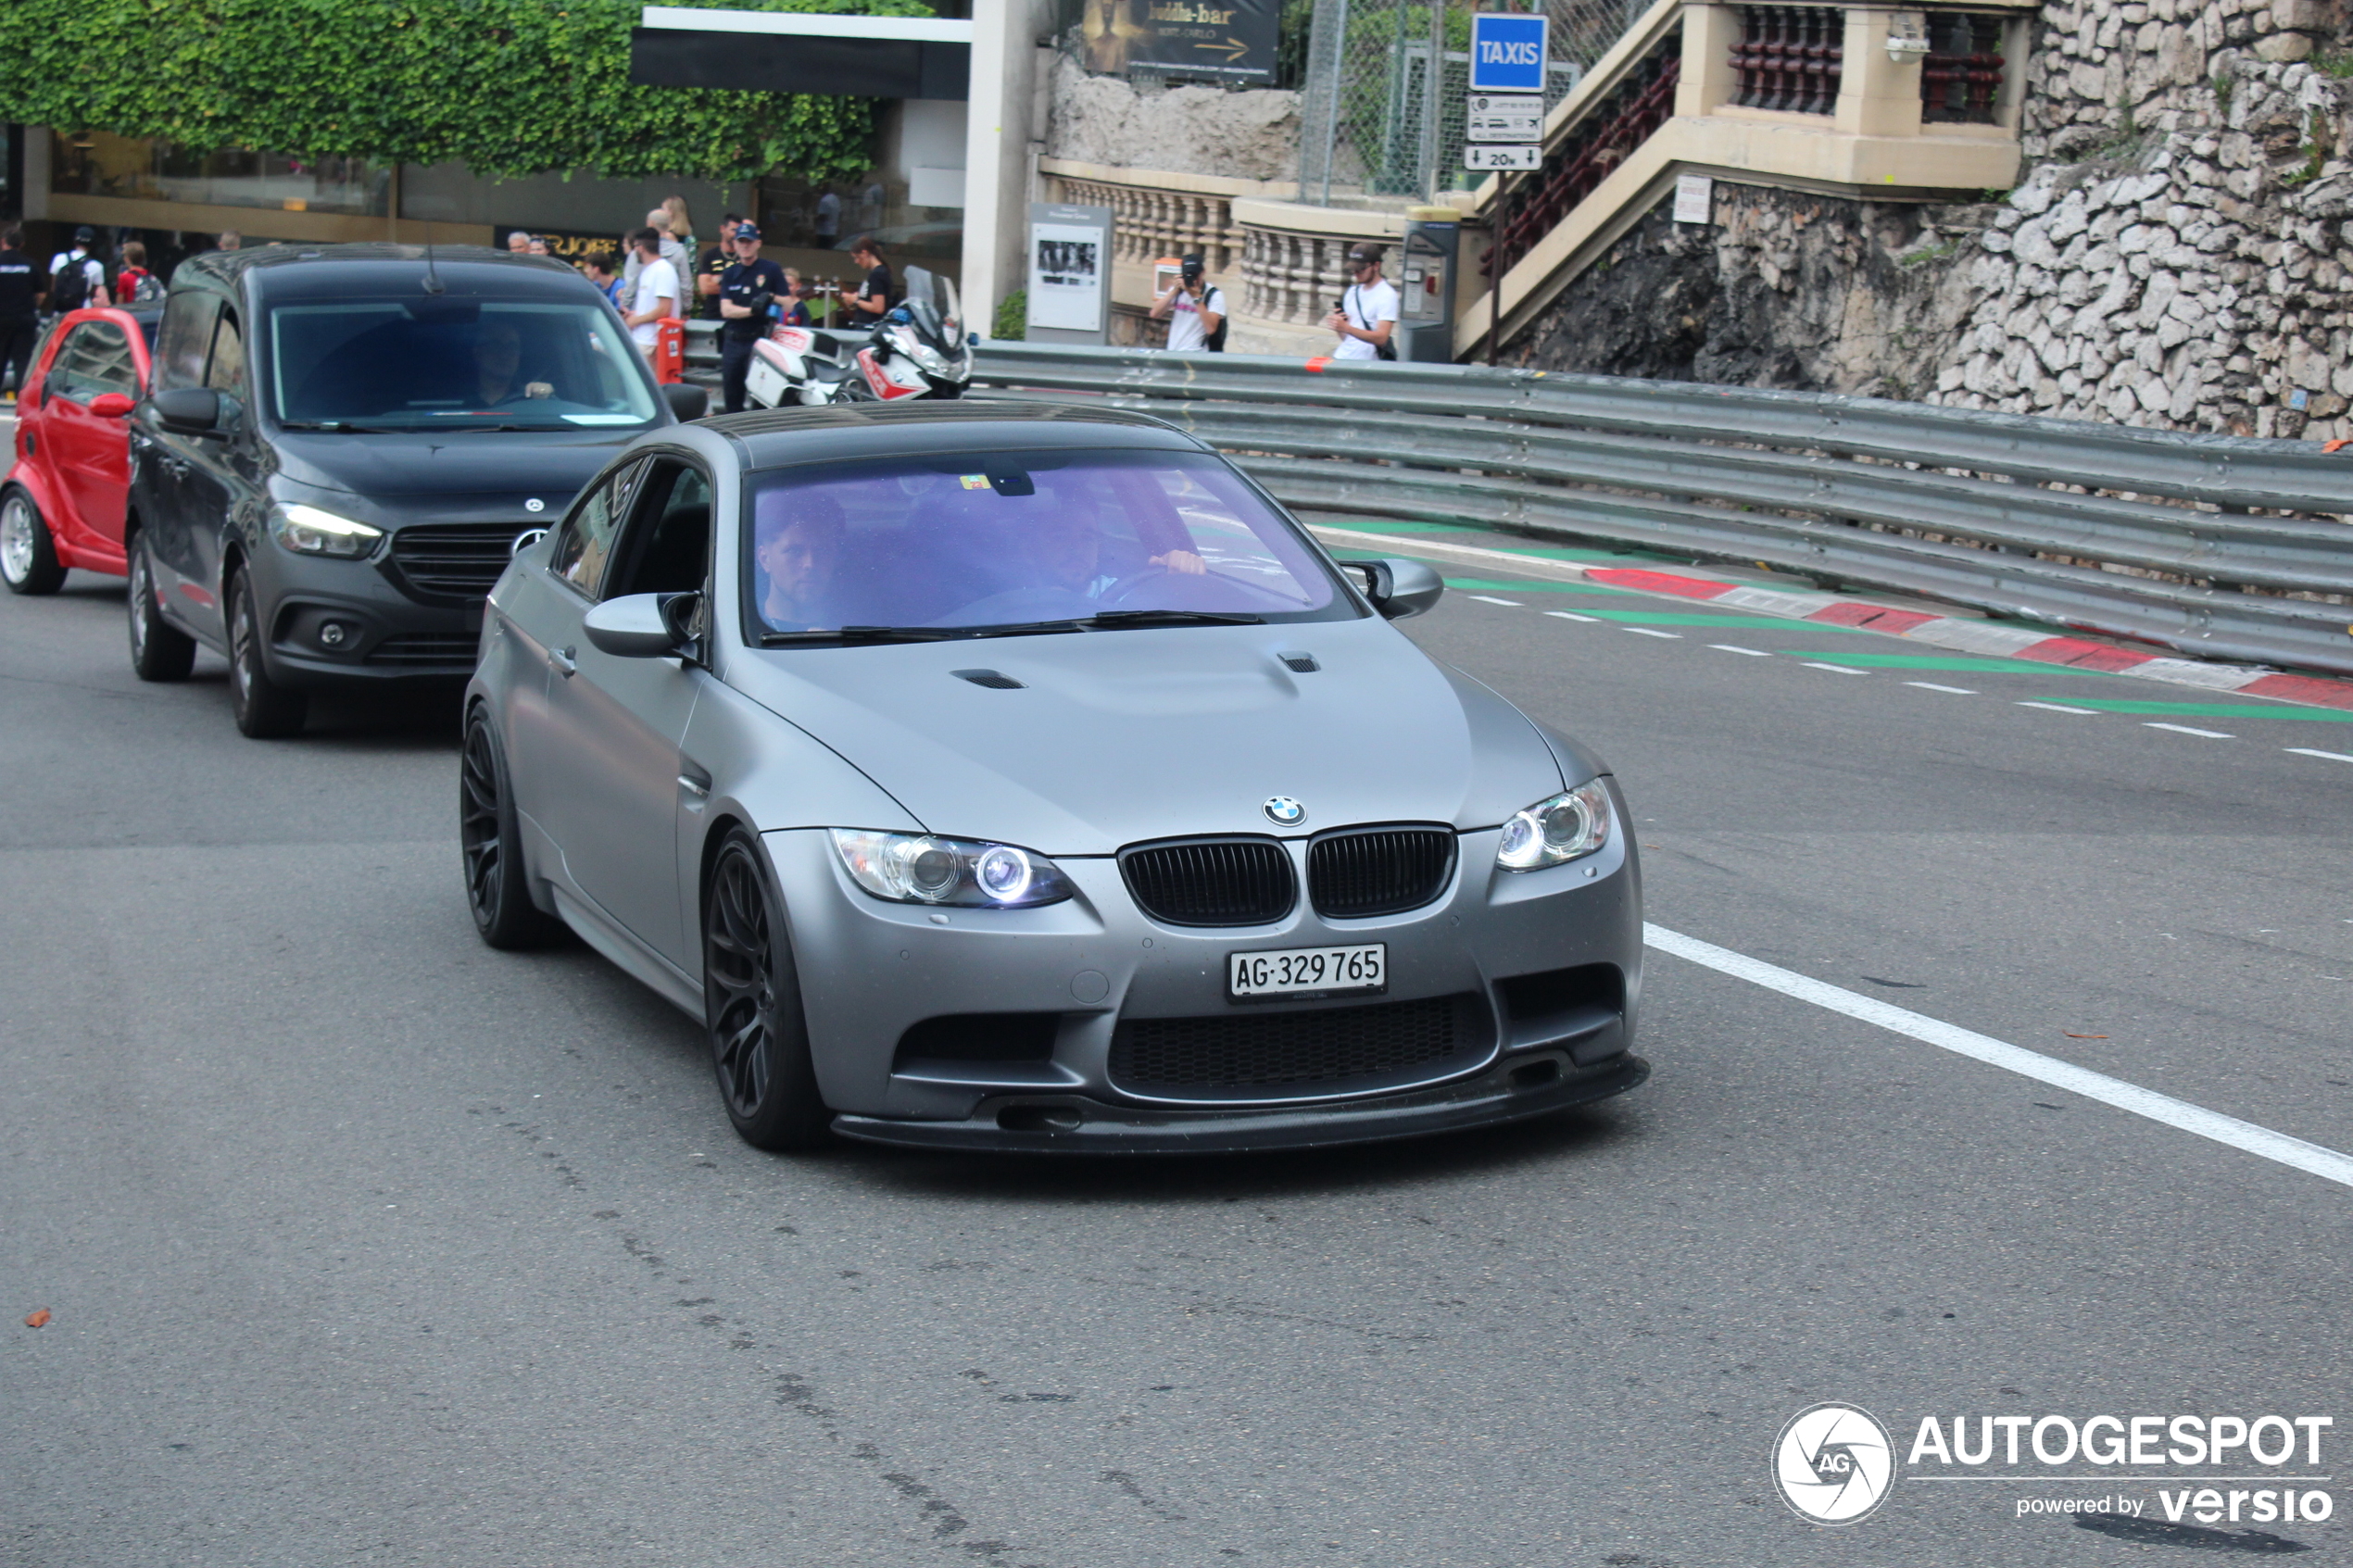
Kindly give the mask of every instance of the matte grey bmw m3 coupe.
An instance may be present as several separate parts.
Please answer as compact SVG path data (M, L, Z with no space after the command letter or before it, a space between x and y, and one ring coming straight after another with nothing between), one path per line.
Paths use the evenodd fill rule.
M753 413L652 431L620 452L543 539L522 547L492 593L466 709L460 812L466 892L482 935L496 947L529 945L559 922L706 1026L724 1102L740 1135L762 1148L802 1148L832 1135L931 1148L1165 1153L1302 1147L1426 1134L1526 1118L1633 1088L1649 1070L1631 1051L1642 953L1639 871L1617 786L1596 759L1467 676L1431 660L1388 622L1434 604L1441 583L1410 560L1339 564L1261 488L1193 437L1144 416L1019 403L963 403Z

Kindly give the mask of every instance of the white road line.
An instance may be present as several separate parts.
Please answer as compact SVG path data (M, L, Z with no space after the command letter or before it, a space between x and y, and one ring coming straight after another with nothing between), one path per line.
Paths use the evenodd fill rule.
M1659 630L1636 626L1623 626L1622 630L1637 634L1659 638L1679 639L1681 634Z
M2016 705L2040 709L2077 715L2096 716L2101 711L2037 701L2021 701Z
M1952 695L1979 695L1975 690L1960 688L1922 681L1909 681L1903 684L1915 687Z
M2352 1187L2353 1157L1854 992L1647 922L1643 934L1648 946L1729 975L2159 1123Z
M1772 657L1768 650L1759 650L1733 645L1709 645L1711 649L1755 657Z
M1586 623L1600 623L1600 618L1583 615L1563 610L1542 612L1551 617Z
M2300 747L2284 748L2289 753L2324 759L2330 759L2347 762L2353 762L2353 755L2349 755Z
M1802 661L1806 667L1846 674L1861 675L1868 674L1868 671L1831 663L1816 661Z
M2206 738L2236 738L2232 734L2162 721L2145 721L2145 726Z
M1523 608L1522 602L1510 600L1481 594L1473 594L1466 596L1473 599L1495 605L1512 608Z

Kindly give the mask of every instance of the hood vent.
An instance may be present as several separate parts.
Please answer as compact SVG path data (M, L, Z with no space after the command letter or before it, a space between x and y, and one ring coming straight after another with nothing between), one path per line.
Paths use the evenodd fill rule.
M1321 667L1314 655L1304 652L1283 652L1277 656L1291 671L1298 673L1316 672Z
M967 669L950 671L951 675L981 687L999 690L1012 690L1026 689L1026 684L1000 671L988 669Z

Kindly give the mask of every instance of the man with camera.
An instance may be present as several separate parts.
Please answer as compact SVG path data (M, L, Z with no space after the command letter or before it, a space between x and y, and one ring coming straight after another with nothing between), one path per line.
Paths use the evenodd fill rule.
M1207 283L1203 257L1196 253L1181 258L1178 281L1155 301L1150 313L1153 320L1168 320L1167 349L1176 352L1199 351L1223 352L1227 301L1221 290Z
M761 256L761 232L754 222L744 220L737 224L728 243L735 258L721 276L718 294L721 325L721 351L724 411L731 413L743 410L754 344L768 330L775 301L787 293L786 278L778 264Z

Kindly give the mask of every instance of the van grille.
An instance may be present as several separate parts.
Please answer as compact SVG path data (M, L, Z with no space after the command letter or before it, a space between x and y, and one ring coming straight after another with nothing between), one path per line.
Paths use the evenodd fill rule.
M483 598L488 595L510 559L515 540L532 528L510 522L415 525L399 529L392 536L390 558L400 577L418 595L449 598Z
M1453 877L1456 835L1444 827L1379 827L1349 830L1320 836L1308 848L1308 880L1311 900L1317 912L1327 918L1362 918L1396 913L1422 907L1441 896Z
M1242 1012L1194 1018L1123 1020L1116 1027L1109 1059L1109 1076L1123 1089L1144 1093L1190 1093L1308 1086L1384 1077L1433 1067L1485 1044L1472 1021L1477 1000L1468 995L1281 1013Z

